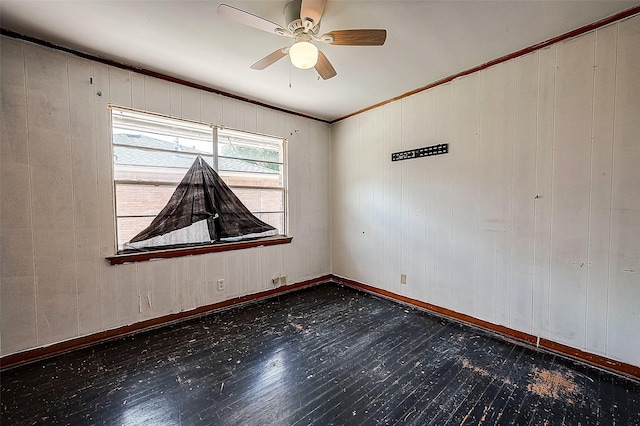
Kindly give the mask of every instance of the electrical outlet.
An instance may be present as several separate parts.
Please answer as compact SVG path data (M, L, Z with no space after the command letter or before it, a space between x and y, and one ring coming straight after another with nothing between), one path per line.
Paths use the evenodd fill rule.
M280 275L280 285L286 285L287 283L286 275L282 275L281 277Z
M272 276L272 283L275 287L276 286L279 284L280 278L278 276L274 276L273 278Z
M405 274L401 274L400 281L401 284L406 285L407 283L407 275Z
M224 279L218 279L217 282L218 291L223 291L224 289Z

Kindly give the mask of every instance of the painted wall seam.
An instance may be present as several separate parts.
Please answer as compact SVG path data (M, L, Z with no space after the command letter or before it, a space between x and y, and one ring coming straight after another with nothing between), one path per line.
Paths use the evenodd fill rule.
M615 152L616 132L616 128L615 124L616 120L616 109L617 105L616 96L618 92L618 59L619 37L619 23L616 23L616 42L614 71L614 90L613 117L614 125L612 128L612 167L611 165L612 175L615 168ZM610 291L607 291L607 317L606 330L605 353L609 356L609 334L610 336L609 327L610 323L609 322L611 307L610 300ZM612 247L612 238L613 218L613 214L611 214L609 224L609 253L611 253ZM608 257L608 287L610 287L612 270L611 265L611 256ZM611 182L611 194L612 194L610 207L613 212L613 200L614 182L612 177Z
M67 85L68 89L67 93L68 107L68 123L70 144L69 155L69 162L71 170L71 183L70 187L71 191L73 235L74 248L73 246L74 256L74 272L76 310L76 335L80 335L80 312L79 299L78 276L78 237L76 211L76 198L74 180L74 153L71 127L72 129L71 116L71 78L69 68L69 57L67 56L65 61L66 65Z
M532 269L533 275L532 280L531 303L531 309L530 322L531 324L530 333L538 338L539 343L539 333L535 329L536 318L535 295L536 271L536 252L537 254L536 246L537 226L536 216L538 193L537 195L538 185L538 154L539 132L540 94L540 51L536 51L536 107L535 132L536 148L534 152L534 168L535 172L534 191L535 193L533 207L533 258Z
M29 85L27 62L26 54L24 50L24 44L21 44L21 49L23 65L25 96L26 136L28 168L30 207L30 232L33 269L34 305L34 313L35 319L34 323L36 344L39 343L38 308L38 300L39 296L38 291L36 268L36 251L34 225L34 218L33 207L34 203L33 190L33 170L31 166L32 162L30 122L29 117L29 98L27 92Z
M588 338L589 334L588 326L589 322L589 281L591 269L591 244L592 234L591 230L593 202L592 204L593 178L593 167L594 135L595 119L596 77L595 71L597 62L598 31L594 30L593 57L592 88L591 110L590 147L590 156L589 160L590 170L588 206L587 235L587 262L585 299L584 328L584 345L582 349L587 349L589 344Z

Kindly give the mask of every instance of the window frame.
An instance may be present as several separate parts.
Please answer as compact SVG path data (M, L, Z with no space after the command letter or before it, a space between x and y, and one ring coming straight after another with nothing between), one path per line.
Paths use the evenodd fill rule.
M240 157L233 157L220 155L219 150L220 138L219 131L227 131L241 133L247 135L253 135L262 138L278 139L281 140L282 159L282 163L277 162L263 161L273 164L279 164L282 168L282 186L276 187L265 187L246 185L238 185L226 184L233 190L236 188L278 190L282 191L282 211L264 212L256 212L252 211L252 214L282 214L282 235L287 235L288 227L288 159L288 140L284 137L268 135L260 133L236 129L219 125L214 125L213 130L215 143L214 148L214 160L216 164L214 168L216 172L222 177L219 167L219 157L224 158L242 160L247 160ZM257 162L262 160L253 160Z
M185 256L204 253L234 250L262 246L284 244L290 243L293 237L287 235L289 227L288 154L288 138L231 128L222 125L191 120L153 112L146 111L110 104L108 107L110 111L110 120L111 176L114 225L114 255L105 257L112 264L142 261L160 258L167 258ZM150 249L138 252L125 252L119 248L119 219L125 217L134 217L134 215L118 215L118 201L117 194L118 184L165 186L173 186L166 182L138 181L131 179L116 179L116 157L114 148L119 145L114 142L114 111L121 111L139 115L185 123L186 128L189 124L211 128L211 136L212 154L204 156L212 159L214 171L219 174L219 151L220 139L218 134L219 130L278 140L282 156L282 163L269 161L264 162L278 164L281 168L281 185L260 187L227 184L234 193L236 188L279 190L282 193L282 211L272 212L251 212L256 215L268 213L282 214L282 233L274 236L229 242L214 242L207 244L195 244L183 247ZM247 160L240 157L221 156L228 158L240 160ZM166 151L161 149L146 148L151 151ZM130 130L144 132L143 130Z

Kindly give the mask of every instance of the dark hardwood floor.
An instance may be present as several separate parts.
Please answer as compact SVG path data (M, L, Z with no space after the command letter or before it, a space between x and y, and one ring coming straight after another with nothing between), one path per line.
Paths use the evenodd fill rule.
M1 372L1 425L46 424L183 425L288 425L425 424L608 425L640 425L640 383L502 340L490 334L334 284L326 284L250 305L224 311Z

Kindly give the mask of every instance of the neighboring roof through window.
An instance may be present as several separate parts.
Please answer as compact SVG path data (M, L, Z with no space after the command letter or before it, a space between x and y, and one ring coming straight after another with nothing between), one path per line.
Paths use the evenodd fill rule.
M190 168L197 155L211 158L211 153L205 152L176 143L169 142L144 135L123 133L114 133L113 137L115 165L126 165L186 169ZM270 169L250 161L231 158L219 157L218 166L219 171L242 172L272 174L279 174L277 170Z

